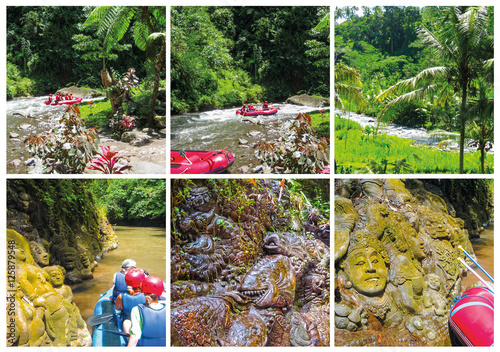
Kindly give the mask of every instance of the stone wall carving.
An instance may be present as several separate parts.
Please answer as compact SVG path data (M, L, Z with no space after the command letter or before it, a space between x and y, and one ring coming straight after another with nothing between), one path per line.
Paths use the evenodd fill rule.
M328 346L330 329L329 318L329 247L329 227L327 219L312 208L304 209L305 215L294 207L294 196L289 194L286 189L280 189L279 181L217 180L195 182L191 181L174 180L172 188L173 201L171 284L172 309L171 316L171 340L173 345L182 346Z
M424 190L422 183L413 182L411 188L407 188L402 180L392 179L338 180L335 186L335 242L335 324L336 346L427 346L450 345L447 321L450 301L461 292L461 279L466 273L457 260L457 256L468 260L458 248L459 243L473 253L464 221L449 214L446 203L441 197Z

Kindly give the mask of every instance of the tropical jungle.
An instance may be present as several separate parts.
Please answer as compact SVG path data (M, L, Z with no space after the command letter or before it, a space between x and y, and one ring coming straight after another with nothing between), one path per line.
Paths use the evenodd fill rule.
M396 6L356 7L339 7L335 11L335 114L335 171L339 173L493 173L494 124L493 119L493 49L494 15L493 7L465 6L400 7Z
M79 173L92 171L105 173L165 173L165 150L166 88L165 70L166 58L166 8L150 6L127 7L123 6L8 6L7 11L7 32L6 37L7 79L8 157L9 173ZM140 146L149 145L148 152ZM117 162L119 150L122 158Z
M236 173L321 173L329 164L329 142L323 139L330 139L330 20L329 7L301 6L232 7L210 6L180 6L171 8L171 150L227 151L235 161L223 172ZM188 161L182 166L183 159L174 154L175 165L170 168L173 173L197 173ZM269 108L270 113L253 115L240 113L247 104L258 110Z
M158 276L165 280L166 272L166 237L165 233L166 209L166 181L158 179L8 179L6 188L7 208L6 250L8 287L7 292L7 346L31 347L66 346L120 346L114 341L125 338L118 316L111 304L108 293L113 284L113 275L120 270L123 260L130 258L134 259L138 268L147 269L150 275ZM91 316L100 316L100 324L92 321ZM105 322L100 313L108 312ZM103 329L108 330L109 335L103 335Z

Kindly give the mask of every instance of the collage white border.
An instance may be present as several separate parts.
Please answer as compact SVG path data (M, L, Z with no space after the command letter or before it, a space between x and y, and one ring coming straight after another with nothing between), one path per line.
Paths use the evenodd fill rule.
M411 1L359 1L347 2L343 1L293 0L284 1L270 0L265 1L259 0L230 0L222 1L176 0L170 1L148 0L148 5L167 6L167 27L170 28L170 6L177 6L320 6L330 6L332 11L338 6L415 6ZM6 82L6 7L11 6L88 6L121 5L131 6L138 5L140 1L92 0L57 1L23 0L16 1L8 0L0 6L0 82ZM216 177L231 178L298 178L330 178L330 196L332 207L334 196L334 179L353 178L364 178L366 175L281 175L243 175L230 174ZM0 204L6 204L6 180L20 178L55 178L46 175L29 175L7 174L6 169L6 160L1 164L0 171ZM420 0L418 6L479 5L495 6L495 1L438 1ZM497 179L495 175L436 175L415 175L398 175L398 178L492 178ZM170 180L177 178L167 170L165 175L156 174L152 175L120 175L124 178L165 178L167 182L167 209L170 209ZM334 333L333 314L331 314L331 349L342 351L352 351L354 348L340 347L334 347ZM109 178L112 176L100 175L60 175L56 178ZM395 351L406 350L410 347L370 347L370 350L381 351ZM6 131L0 135L0 155L6 156ZM333 58L334 46L334 20L331 24L331 58ZM170 273L170 242L167 240L167 273ZM6 226L6 211L0 216L0 224L5 230ZM0 337L3 341L6 335L5 324L0 324ZM234 347L211 348L211 350L234 352ZM0 87L0 96L6 97L6 84L2 83ZM331 93L333 93L333 83L334 78L332 61L330 70L331 84ZM395 175L369 175L373 178L395 178ZM498 69L496 66L495 71L495 92L497 96ZM170 72L170 53L168 51L166 73ZM166 144L170 146L170 130L168 122ZM67 349L50 347L36 349L48 351ZM0 259L5 267L5 251L0 251ZM167 236L169 233L170 211L167 210ZM0 279L0 287L6 287L5 276ZM500 19L498 14L495 19L496 35ZM495 57L498 57L498 40L495 40ZM212 178L206 176L190 175L189 178ZM255 348L242 348L237 349L243 351L256 351ZM123 348L111 347L105 351L123 350ZM170 49L169 29L167 29L167 45ZM495 246L495 258L498 258L498 253L500 246ZM284 350L279 348L266 348L266 351ZM438 351L445 351L454 347L441 347ZM5 321L5 313L3 309L0 321ZM498 272L498 260L495 260L495 271ZM167 342L167 348L183 349L186 347L170 347ZM167 91L167 103L170 107L170 97ZM5 111L5 100L3 100L1 111ZM499 113L495 113L495 123L498 122ZM499 191L495 189L495 199L498 199ZM495 319L495 325L499 327L497 313ZM334 262L331 268L332 279L334 272ZM497 340L499 335L498 328L494 338ZM15 348L30 351L34 348L22 348ZM167 88L171 85L167 75ZM334 146L332 142L332 159L334 154ZM335 139L331 128L331 140ZM494 163L499 167L497 156ZM5 242L5 235L0 236ZM0 346L7 346L4 341ZM169 337L169 326L166 331ZM331 310L334 308L331 301ZM333 118L330 125L333 126ZM497 218L495 211L495 223Z

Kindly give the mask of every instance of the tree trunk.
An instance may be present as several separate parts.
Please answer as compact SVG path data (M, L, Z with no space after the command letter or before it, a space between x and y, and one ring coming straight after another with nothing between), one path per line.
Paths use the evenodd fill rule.
M108 118L113 117L117 112L121 113L123 112L122 103L123 99L123 95L120 91L115 85L116 83L107 69L103 69L101 72L101 78L103 86L107 89L107 95L110 100L112 110L110 114L108 114Z
M153 89L150 110L148 116L148 127L154 128L155 124L155 119L154 121L155 113L155 109L156 99L158 95L160 75L162 69L163 63L166 53L166 41L163 41L161 49L157 57L155 68L155 72Z
M467 82L461 84L462 92L462 97L460 113L460 154L459 173L462 174L464 173L464 151L465 135L466 113L467 86Z

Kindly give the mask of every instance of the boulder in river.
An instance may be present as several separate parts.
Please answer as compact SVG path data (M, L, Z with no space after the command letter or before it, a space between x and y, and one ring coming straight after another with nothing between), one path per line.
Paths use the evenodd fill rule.
M310 95L303 94L301 95L296 95L288 98L285 103L287 104L291 104L307 106L320 107L329 106L330 103L328 99L319 97L310 96Z

